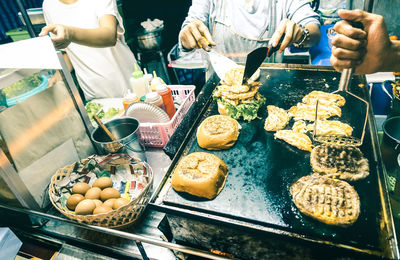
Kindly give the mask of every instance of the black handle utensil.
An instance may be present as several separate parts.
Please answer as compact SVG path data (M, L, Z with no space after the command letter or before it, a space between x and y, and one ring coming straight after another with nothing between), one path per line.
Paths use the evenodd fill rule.
M242 85L245 85L249 79L257 70L265 59L265 58L269 57L280 48L282 42L285 36L285 34L283 34L280 39L277 45L278 46L272 47L274 46L270 45L266 47L261 47L254 50L247 55L244 73L242 81Z

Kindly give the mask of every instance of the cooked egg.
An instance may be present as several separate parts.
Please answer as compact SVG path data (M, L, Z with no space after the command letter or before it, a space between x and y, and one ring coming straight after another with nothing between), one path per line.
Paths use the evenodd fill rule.
M68 198L66 203L67 207L71 210L75 210L75 209L79 202L82 202L80 201L84 200L84 196L81 194L74 194L72 195Z
M113 205L116 199L114 198L110 199L109 199L104 202L103 205L106 206L113 208Z
M86 192L90 189L90 185L86 183L82 182L81 182L74 184L72 188L72 193L75 194L80 194L85 195Z
M107 206L102 205L97 207L96 207L93 212L93 214L98 214L105 213L109 212L113 210L112 208Z
M92 187L94 188L91 188L86 192L85 197L87 199L98 199L100 198L101 190L101 189L97 187Z
M130 200L129 200L125 198L119 198L115 200L113 204L113 209L117 209L128 204L129 204Z
M112 179L109 177L101 177L97 179L96 179L93 184L92 187L99 187L100 189L104 189L108 187L112 187L113 183L112 184Z
M77 205L75 209L75 213L79 215L89 215L93 213L93 211L96 207L96 205L94 201L90 199L84 199Z
M119 191L114 188L105 188L105 189L101 191L100 197L102 201L104 201L113 198L120 198L120 194Z

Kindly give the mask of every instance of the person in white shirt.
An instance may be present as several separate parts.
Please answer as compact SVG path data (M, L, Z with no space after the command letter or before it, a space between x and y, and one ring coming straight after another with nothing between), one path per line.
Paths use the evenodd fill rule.
M134 69L135 57L127 45L124 38L124 28L122 18L118 12L115 0L44 0L43 5L43 11L47 26L42 29L40 36L46 35L50 33L54 46L58 49L64 49L71 62L81 88L87 101L97 98L108 98L123 97L125 92L129 87L129 80Z
M247 53L258 47L265 46L270 43L275 47L278 43L280 38L285 32L285 36L279 49L280 54L288 45L297 44L301 47L309 47L319 42L320 36L320 29L319 16L311 8L310 1L306 0L237 0L233 1L201 0L193 0L187 16L182 26L179 36L180 45L182 50L186 51L198 48L202 48L209 51L210 45L215 47L218 51L235 60L241 62L245 61ZM279 62L279 60L268 60L271 62Z

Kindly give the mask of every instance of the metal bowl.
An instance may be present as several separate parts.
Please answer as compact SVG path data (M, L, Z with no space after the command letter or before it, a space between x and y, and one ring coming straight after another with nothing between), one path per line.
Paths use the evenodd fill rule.
M146 161L145 150L143 146L140 142L138 136L139 122L137 119L130 117L125 117L121 118L116 118L104 124L112 134L117 140L115 142L110 140L110 139L102 129L98 127L92 132L91 137L94 142L100 145L103 150L103 153L115 153L119 152L128 154L143 161Z
M144 51L157 50L161 49L162 41L162 34L163 28L148 32L143 30L139 31L136 35L136 39L137 43L139 49Z

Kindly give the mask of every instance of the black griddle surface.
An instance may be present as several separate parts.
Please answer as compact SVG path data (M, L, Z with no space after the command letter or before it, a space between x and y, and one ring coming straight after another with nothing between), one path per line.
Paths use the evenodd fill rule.
M301 177L311 173L310 158L310 153L296 148L280 140L275 140L272 132L264 131L263 126L267 114L265 106L260 114L262 118L251 122L239 121L242 127L238 141L232 149L221 151L209 151L199 147L193 133L186 149L181 156L198 151L209 152L218 156L229 166L229 173L225 186L219 195L213 200L204 200L188 195L174 191L171 186L163 201L167 204L240 220L259 225L277 228L300 234L315 239L319 239L354 246L365 249L380 249L379 236L379 221L382 208L380 203L377 179L377 168L373 154L373 149L368 128L366 134L366 138L361 149L370 164L370 176L365 179L352 184L359 194L361 205L361 211L358 219L355 224L350 227L345 228L328 225L317 221L300 213L293 203L289 191L290 186ZM340 74L332 71L318 71L290 69L262 69L260 79L262 83L260 93L267 98L267 105L276 105L282 108L287 109L301 101L302 97L313 90L320 90L332 92L338 88ZM340 120L355 126L354 135L360 134L363 120L364 105L348 96L343 94L347 102L342 109L342 116ZM358 80L354 76L351 89L354 93L362 97L366 92L360 89ZM218 114L216 103L214 100L208 109L202 116L202 120L211 115ZM293 119L285 129L290 129L294 121Z

